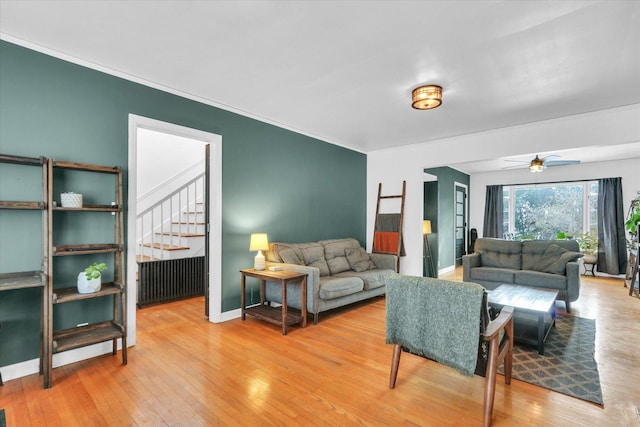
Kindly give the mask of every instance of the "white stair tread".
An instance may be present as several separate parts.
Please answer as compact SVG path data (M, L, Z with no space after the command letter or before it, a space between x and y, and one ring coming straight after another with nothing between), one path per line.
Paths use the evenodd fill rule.
M162 235L179 237L183 237L187 238L190 237L205 237L205 234L193 233L188 233L168 232L163 232L161 233L157 232L156 235Z
M182 250L186 250L190 249L189 247L179 246L174 246L167 244L162 245L159 243L154 243L152 244L146 243L142 246L148 247L152 247L156 249L160 249L169 251Z

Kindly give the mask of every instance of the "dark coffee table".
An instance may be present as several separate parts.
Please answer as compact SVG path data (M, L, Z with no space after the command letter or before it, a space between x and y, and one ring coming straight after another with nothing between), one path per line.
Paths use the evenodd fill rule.
M488 301L489 305L498 309L504 306L511 306L515 307L514 320L514 340L537 346L539 354L544 354L544 343L551 329L555 324L556 313L555 304L559 291L546 290L523 286L504 284L493 290L488 291ZM529 319L533 315L538 322L533 322Z

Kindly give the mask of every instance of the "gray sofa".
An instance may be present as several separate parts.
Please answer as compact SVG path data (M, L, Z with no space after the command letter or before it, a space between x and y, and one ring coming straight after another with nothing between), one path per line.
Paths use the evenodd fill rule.
M474 248L476 253L463 256L463 281L479 283L488 289L494 289L502 284L513 284L560 291L557 299L565 301L567 311L570 311L570 302L576 301L579 297L580 289L580 256L578 242L571 240L545 240L515 241L486 238L481 238L476 240Z
M314 324L317 324L319 313L376 296L383 295L385 291L385 276L390 273L394 273L397 260L395 255L367 253L356 239L347 238L305 243L285 243L275 242L269 244L269 249L265 255L267 266L279 266L283 270L307 273L307 310L314 315ZM287 290L287 305L300 310L300 286L292 283ZM266 300L281 303L281 285L266 281Z

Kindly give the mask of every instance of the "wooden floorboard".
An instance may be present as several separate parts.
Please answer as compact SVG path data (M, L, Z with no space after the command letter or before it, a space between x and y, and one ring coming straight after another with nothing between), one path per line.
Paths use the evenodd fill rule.
M292 327L287 336L282 336L279 327L249 317L244 322L239 319L218 324L209 323L203 316L204 299L198 298L137 310L137 346L130 348L127 366L121 366L121 357L108 355L53 369L53 388L44 391L39 375L8 381L0 389L0 407L5 409L9 427L36 426L280 426L296 425L315 426L478 426L482 424L483 377L468 378L447 367L407 354L403 355L395 390L388 389L392 347L385 344L385 299L378 297L368 302L322 314L318 325L309 324L308 328ZM580 300L572 304L573 315L596 319L596 352L605 408L515 380L507 387L499 376L496 392L493 426L640 426L638 411L640 404L640 298L628 296L621 279L583 277ZM445 278L461 280L460 269Z

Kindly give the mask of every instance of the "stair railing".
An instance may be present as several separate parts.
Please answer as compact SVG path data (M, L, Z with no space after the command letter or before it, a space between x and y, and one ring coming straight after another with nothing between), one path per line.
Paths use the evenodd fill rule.
M197 234L199 224L204 228L204 223L198 224L198 204L203 198L205 187L205 174L203 173L189 181L179 188L168 195L157 203L137 215L136 237L137 245L137 260L141 262L162 259L162 249L173 246L173 242L177 241L181 245L183 236ZM173 224L178 224L175 232Z

